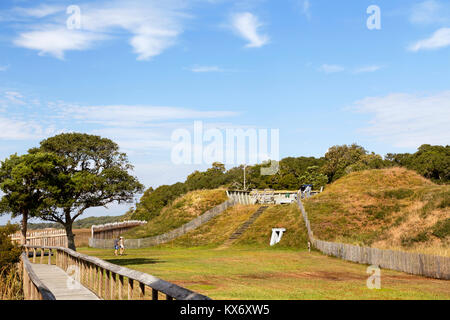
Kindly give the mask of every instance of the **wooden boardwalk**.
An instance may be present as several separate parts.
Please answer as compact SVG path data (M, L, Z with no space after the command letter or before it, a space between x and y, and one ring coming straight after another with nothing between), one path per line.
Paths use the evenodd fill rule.
M32 269L45 286L51 291L57 300L101 300L93 293L78 282L74 280L65 272L60 268L55 265L37 264L32 264Z

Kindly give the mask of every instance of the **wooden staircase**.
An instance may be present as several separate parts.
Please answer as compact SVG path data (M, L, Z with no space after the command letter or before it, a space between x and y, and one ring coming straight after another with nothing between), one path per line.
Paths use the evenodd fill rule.
M224 244L225 247L229 246L232 243L240 237L254 222L268 207L269 206L262 206L258 208L258 209L250 218L237 229L234 232Z

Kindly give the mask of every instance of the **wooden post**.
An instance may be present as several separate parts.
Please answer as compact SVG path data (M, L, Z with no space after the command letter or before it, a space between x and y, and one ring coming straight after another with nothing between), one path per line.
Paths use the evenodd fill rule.
M123 298L124 281L124 277L121 275L119 275L119 300L122 300Z
M40 258L40 264L43 264L44 250L43 248L40 248L41 255Z
M98 288L97 286L98 292L98 296L101 297L102 297L102 290L103 274L103 269L101 268L99 268L98 281Z
M23 283L24 299L27 300L28 300L29 296L29 287L28 274L25 267L25 264L23 264Z
M110 280L110 290L111 300L116 300L116 274L112 272L111 271Z
M88 267L89 271L88 280L87 284L89 289L93 289L93 287L94 287L92 283L93 281L93 265L90 263L88 263Z
M94 274L93 283L93 288L92 288L94 292L98 292L98 266L94 265L93 267L94 271L93 269Z
M48 265L51 265L51 259L52 253L52 249L49 249L48 260Z
M133 300L133 279L128 278L128 300Z
M139 298L140 300L144 300L145 294L145 284L141 283L139 283Z
M152 300L158 300L158 291L156 289L152 289Z
M104 299L107 300L111 300L109 299L110 291L110 280L111 272L109 270L105 270L105 282Z
M37 262L36 261L36 248L33 248L33 263Z

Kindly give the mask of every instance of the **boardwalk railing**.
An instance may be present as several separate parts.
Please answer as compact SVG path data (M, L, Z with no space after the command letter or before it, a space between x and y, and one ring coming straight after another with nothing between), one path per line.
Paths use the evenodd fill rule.
M146 300L144 299L158 300L162 298L166 300L211 300L210 298L174 284L160 279L148 274L110 263L100 259L79 253L67 248L57 247L31 246L25 246L27 256L32 251L33 263L37 261L37 252L40 253L39 261L43 264L46 259L48 264L52 264L51 256L54 255L55 264L65 271L74 272L74 278L87 288L93 292L100 298L107 300ZM48 258L44 259L45 254L48 254Z
M308 232L308 236L312 246L325 254L337 257L345 260L363 264L375 265L384 268L433 278L450 280L450 258L446 257L400 251L388 250L366 247L362 247L354 245L324 241L315 238L306 212L299 197L298 199L298 205L301 211Z
M101 225L95 225L91 226L91 238L100 239L112 239L117 237L124 232L132 228L143 225L147 223L146 221L132 220L128 220L128 221L109 223Z
M23 272L23 284L24 300L55 300L54 295L50 291L40 280L36 275L33 270L30 261L29 261L27 252L23 252L21 256L21 261Z
M31 231L27 232L27 245L38 246L58 246L67 247L67 240L66 231L63 229L52 229L50 230L43 230ZM11 240L20 243L22 240L22 234L19 232L11 235Z

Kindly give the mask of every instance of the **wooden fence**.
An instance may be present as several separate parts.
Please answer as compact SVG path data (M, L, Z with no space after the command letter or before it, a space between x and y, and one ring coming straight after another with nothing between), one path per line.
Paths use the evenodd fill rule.
M183 225L182 226L163 234L148 238L134 239L125 239L124 244L126 248L133 249L144 248L159 245L168 242L189 232L197 228L206 223L226 210L236 204L236 200L230 199L209 210L200 216ZM114 248L114 239L101 239L89 238L89 246L95 248L111 249Z
M147 223L146 221L130 220L128 221L111 223L100 225L93 225L91 228L91 238L100 239L113 239L119 236L124 232L130 229Z
M158 300L162 297L166 300L211 300L209 297L199 294L177 285L160 279L148 274L110 263L100 259L79 253L67 248L59 247L31 246L25 246L25 258L32 252L32 260L35 264L37 260L37 252L40 252L39 262L42 263L52 264L52 254L55 258L54 261L57 266L66 271L70 268L76 270L79 276L77 280L84 286L93 292L99 297L106 300L146 300L144 299ZM45 289L36 280L38 292L45 292ZM49 255L47 259L44 258L45 254Z
M299 197L298 199L298 205L300 209L308 232L308 236L312 246L325 254L337 257L345 260L363 264L374 265L384 268L433 278L450 280L450 257L437 256L400 251L388 250L366 247L362 247L354 245L324 241L316 239L314 237L307 214Z
M63 229L47 229L45 230L41 230L31 231L27 232L27 245L38 246L56 246L67 247L67 240L66 231ZM11 240L16 242L21 243L22 239L22 235L19 231L11 236Z

